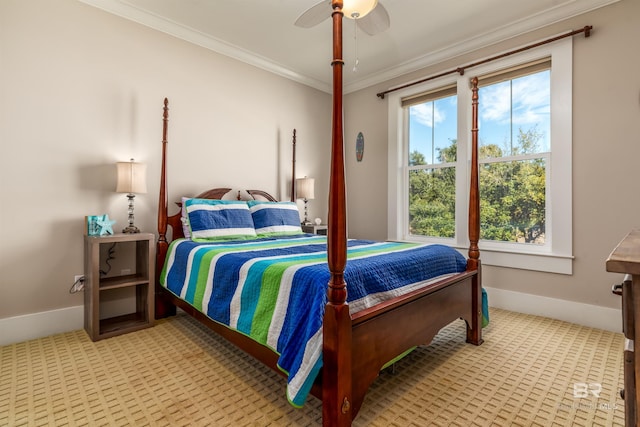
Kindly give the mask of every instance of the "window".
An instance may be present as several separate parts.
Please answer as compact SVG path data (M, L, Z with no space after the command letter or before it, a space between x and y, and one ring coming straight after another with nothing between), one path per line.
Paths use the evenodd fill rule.
M550 157L550 61L545 60L480 79L479 99L483 100L479 113L479 158L481 205L481 239L525 244L546 245L546 213L549 209L547 202L546 190L549 186L548 168Z
M457 120L457 97L455 93L456 87L452 87L423 95L416 99L411 98L402 102L409 116L408 135L408 222L408 235L447 237L451 238L455 237L455 199Z
M466 71L464 76L452 75L398 91L389 96L389 216L388 233L390 239L401 240L439 242L458 247L463 253L468 245L468 196L471 131L471 94L469 80L476 75L479 79L479 134L481 218L480 251L484 264L572 274L571 230L571 80L572 46L569 38L511 56Z

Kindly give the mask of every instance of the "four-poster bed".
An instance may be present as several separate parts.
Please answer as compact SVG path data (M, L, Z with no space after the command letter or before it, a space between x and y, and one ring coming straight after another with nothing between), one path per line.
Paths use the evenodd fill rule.
M323 401L323 424L327 426L348 426L358 413L368 388L384 366L417 345L429 343L441 328L461 317L467 323L467 342L477 345L482 343L481 331L482 317L479 249L479 209L477 155L477 86L473 93L474 116L469 226L470 243L468 260L450 248L441 248L453 261L425 263L423 258L411 265L435 264L439 268L446 263L456 264L456 256L463 259L453 269L423 277L405 279L413 285L397 292L405 283L389 292L394 295L354 310L348 299L357 294L356 277L365 275L360 269L371 252L370 246L383 243L347 240L346 231L346 211L342 109L342 0L333 0L333 97L332 146L327 237L292 234L255 240L199 242L195 238L183 240L182 213L169 215L166 172L167 152L168 100L164 101L162 161L158 221L157 271L162 283L157 286L156 314L158 318L174 314L176 305L274 370L289 374L295 369L312 371L301 388L310 387L309 393ZM309 284L322 279L322 294L304 302L294 300L296 283L291 284L290 299L287 304L299 305L303 308L320 305L319 330L312 329L306 342L294 342L293 347L304 347L301 358L306 358L309 353L320 353L310 369L298 361L285 365L285 348L280 346L284 335L272 336L270 325L263 341L255 338L253 321L242 312L234 320L233 308L215 306L226 294L216 294L216 273L208 273L215 279L207 281L208 290L197 289L178 260L182 251L191 262L204 245L216 252L212 259L230 258L231 246L243 248L244 253L259 254L266 245L286 248L286 257L302 258L306 264L295 267L296 271L304 271ZM231 188L215 188L198 195L182 207L193 227L196 203L211 209L236 209L246 215L246 210L262 206L256 200L261 199L281 207L272 196L262 190L247 190L249 209L240 203L215 201L229 194ZM402 251L431 251L438 245L419 245L386 242L390 250L399 250L375 265L391 269L399 261L399 270L407 270L406 258L398 255ZM250 300L242 289L231 299L237 305L252 306L253 312L279 310ZM229 267L241 281L250 276L249 266ZM287 328L290 308L283 317L279 331ZM226 313L218 319L205 308ZM363 248L368 255L359 258L355 253ZM294 406L300 403L288 391L288 395ZM168 226L172 229L172 243L167 240ZM191 295L199 292L206 296L199 299ZM318 350L312 350L311 341L318 344ZM276 307L284 303L279 300L273 303ZM306 239L305 247L296 243ZM295 158L292 179L295 183ZM284 279L275 286L284 287ZM179 275L178 282L170 280ZM202 303L208 296L210 303ZM306 325L297 329L310 329Z

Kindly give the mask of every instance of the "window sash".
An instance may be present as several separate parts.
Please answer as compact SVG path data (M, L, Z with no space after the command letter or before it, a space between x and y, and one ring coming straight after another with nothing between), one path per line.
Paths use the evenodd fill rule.
M495 158L491 158L479 160L479 166L491 164L505 163L509 163L534 160L542 159L545 163L545 216L548 221L551 205L550 201L551 177L550 171L551 153L549 152ZM532 248L531 243L516 242L496 240L483 238L481 231L479 240L488 245L507 246L511 248L522 248L524 244ZM535 244L536 251L541 250L550 250L552 238L546 231L547 225L545 222L545 240L543 244ZM482 201L482 190L479 195Z
M519 161L528 160L532 160L544 158L548 161L550 158L550 152L543 152L541 153L536 153L528 154L513 156L507 156L491 158L480 159L478 163L481 164L498 163Z
M412 165L408 165L407 168L408 171L416 170L429 169L435 169L451 167L456 167L458 163L454 163L451 162L447 163L436 163L430 164Z

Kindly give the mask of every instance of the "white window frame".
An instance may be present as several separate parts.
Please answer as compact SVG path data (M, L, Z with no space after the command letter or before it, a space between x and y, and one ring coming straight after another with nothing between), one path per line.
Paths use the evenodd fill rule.
M453 74L413 86L388 94L388 239L393 240L443 243L457 248L465 255L469 244L468 231L468 206L471 128L471 92L469 82L471 78L545 58L551 58L551 153L547 169L550 181L547 193L546 241L544 245L522 244L481 240L479 244L483 264L497 266L565 274L572 274L573 259L572 248L572 38L566 38L466 70L465 75ZM453 83L457 84L458 124L458 152L456 168L456 234L454 239L413 236L408 234L408 136L405 131L408 127L408 109L401 107L401 100L410 96L440 88Z

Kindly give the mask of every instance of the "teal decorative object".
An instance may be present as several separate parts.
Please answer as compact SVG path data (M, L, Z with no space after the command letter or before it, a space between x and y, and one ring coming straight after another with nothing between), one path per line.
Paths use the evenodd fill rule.
M112 227L116 222L115 220L110 220L107 214L102 215L91 215L86 217L87 235L92 236L114 235Z
M98 228L98 232L100 236L105 235L113 235L114 233L112 227L112 225L116 223L116 221L114 220L110 220L108 216L108 215L105 214L98 218L97 223Z

